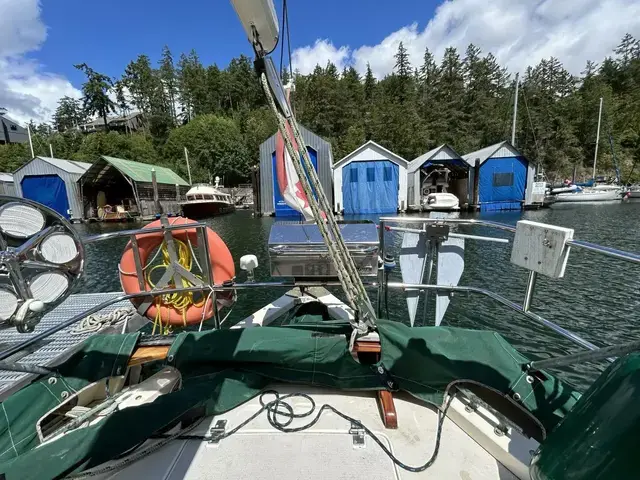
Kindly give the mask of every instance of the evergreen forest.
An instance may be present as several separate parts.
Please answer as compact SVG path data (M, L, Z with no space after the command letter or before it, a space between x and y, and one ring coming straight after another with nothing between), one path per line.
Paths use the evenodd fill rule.
M50 124L30 124L36 155L49 156L50 143L55 157L93 162L102 154L171 167L185 179L184 147L189 151L193 181L207 181L213 176L220 176L228 187L247 181L251 167L258 163L259 145L276 131L275 121L267 106L250 58L241 55L224 68L203 64L195 50L177 57L165 46L157 63L144 54L127 64L119 78L111 78L82 63L74 66L84 74L81 99L62 97ZM294 77L293 107L299 122L332 143L335 162L370 139L410 160L443 143L448 143L461 155L510 138L516 78L491 54L472 44L463 51L448 47L440 60L427 48L419 65L412 63L402 42L397 49L393 72L381 79L375 78L369 67L363 75L350 66L340 71L334 64L318 65L311 74L282 72L285 83ZM519 77L518 114L515 143L528 159L541 167L552 182L571 176L575 168L580 177L590 177L595 147L599 99L604 99L598 163L598 174L612 175L617 161L624 182L640 180L640 168L634 165L640 154L640 41L627 34L609 57L587 62L579 77L567 72L559 58L551 57L527 68ZM76 127L92 119L100 120L141 111L143 126L135 131L109 130L86 134ZM0 145L0 171L13 171L31 158L28 144Z

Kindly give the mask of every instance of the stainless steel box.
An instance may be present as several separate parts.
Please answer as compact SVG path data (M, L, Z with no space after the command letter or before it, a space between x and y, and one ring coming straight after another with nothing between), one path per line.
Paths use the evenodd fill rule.
M315 279L322 278L326 279L337 278L337 274L333 261L329 255L317 225L288 222L275 223L271 229L268 243L271 275L275 277L294 277L298 279L311 278ZM377 275L379 244L377 225L371 222L341 222L339 225L342 235L361 276L373 276Z

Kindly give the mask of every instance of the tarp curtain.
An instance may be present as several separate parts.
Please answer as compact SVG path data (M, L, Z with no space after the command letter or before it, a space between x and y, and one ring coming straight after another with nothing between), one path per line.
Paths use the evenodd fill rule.
M398 208L399 174L399 166L387 160L379 161L353 162L343 167L342 178L344 213L349 214L392 213L396 213Z
M479 199L482 211L511 210L518 210L522 208L522 203L524 199L527 174L527 166L525 161L517 156L507 158L497 158L489 159L480 166L479 189Z
M69 203L65 183L58 175L42 175L40 176L25 176L21 182L23 197L40 203L56 211L66 218L70 218L69 211Z

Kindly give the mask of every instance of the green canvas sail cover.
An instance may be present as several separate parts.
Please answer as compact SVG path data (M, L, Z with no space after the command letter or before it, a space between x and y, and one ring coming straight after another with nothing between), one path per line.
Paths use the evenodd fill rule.
M183 376L182 389L162 396L150 404L118 411L94 426L73 431L55 441L40 446L34 426L40 417L63 401L63 392L73 393L92 382L108 376L123 374L138 340L139 334L98 336L90 338L80 351L59 367L57 374L39 379L10 397L3 403L0 418L0 472L6 479L51 478L85 470L105 462L127 451L195 409L207 415L219 414L234 408L256 395L269 384L286 382L340 389L376 390L385 388L384 382L373 367L356 362L347 348L350 326L333 322L315 322L307 320L288 327L266 327L178 334L165 361L180 370ZM454 380L468 379L480 382L503 392L519 392L522 405L536 416L548 430L552 429L579 398L579 394L549 375L544 382L527 383L521 365L528 361L496 333L447 327L409 327L399 323L380 320L378 326L382 349L381 363L401 389L426 402L441 405L446 386Z

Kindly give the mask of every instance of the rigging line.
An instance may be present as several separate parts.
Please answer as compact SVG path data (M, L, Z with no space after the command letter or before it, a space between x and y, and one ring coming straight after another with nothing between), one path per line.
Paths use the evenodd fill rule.
M287 26L286 30L287 38L287 46L288 52L289 68L290 78L291 82L293 80L292 59L291 51L290 30L290 25L288 17L288 10L286 7L286 0L283 0L285 5L286 19Z
M537 139L535 133L535 129L533 125L531 116L527 100L527 96L525 92L525 88L523 85L523 97L526 110L533 137L537 156L539 161L540 154Z
M269 106L275 114L278 124L279 129L283 137L287 151L291 157L293 166L298 175L304 191L308 198L309 204L315 218L320 220L318 223L319 230L324 239L330 253L332 259L336 264L336 268L339 278L351 307L356 309L355 298L351 283L347 277L347 273L342 260L339 256L334 244L329 237L321 218L320 211L314 197L308 193L310 191L309 180L305 173L293 146L286 127L286 120L277 107L264 72L261 76L261 81Z
M283 70L284 46L284 41L281 41L280 58L280 68L279 70L280 78L282 78ZM284 31L286 28L286 0L283 0L282 5L282 27Z
M261 73L261 83L270 107L275 115L288 152L307 198L315 220L327 248L336 268L341 284L351 306L365 318L356 318L352 324L354 328L354 335L358 333L366 333L369 329L375 327L375 312L356 269L355 264L345 244L332 211L332 207L328 201L306 148L302 148L297 153L293 145L293 139L300 145L306 145L294 116L287 119L277 106L265 73ZM294 139L290 138L287 126L291 128ZM312 182L316 192L311 187ZM324 210L324 218L321 211Z
M505 112L503 122L504 127L503 128L503 132L507 137L509 133L509 115L511 111L511 105L514 95L514 91L510 89L510 91L509 100L507 104L509 107L505 109Z

